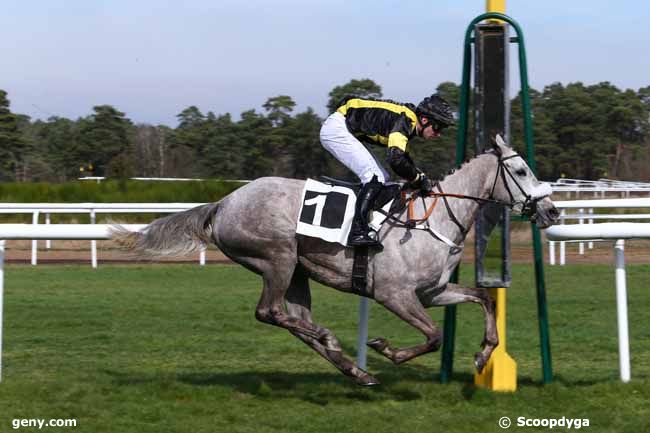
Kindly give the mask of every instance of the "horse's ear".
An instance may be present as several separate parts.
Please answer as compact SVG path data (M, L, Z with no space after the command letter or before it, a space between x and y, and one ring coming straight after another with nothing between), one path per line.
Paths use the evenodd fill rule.
M491 139L492 147L497 154L500 155L504 154L507 149L509 148L508 146L500 134L496 134L495 136L491 137Z

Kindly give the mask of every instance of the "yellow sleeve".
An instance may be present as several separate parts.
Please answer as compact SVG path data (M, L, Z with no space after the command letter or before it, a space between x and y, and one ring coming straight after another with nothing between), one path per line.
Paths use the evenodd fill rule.
M405 152L407 147L408 139L405 135L400 132L393 132L389 134L387 148L396 147L401 150Z

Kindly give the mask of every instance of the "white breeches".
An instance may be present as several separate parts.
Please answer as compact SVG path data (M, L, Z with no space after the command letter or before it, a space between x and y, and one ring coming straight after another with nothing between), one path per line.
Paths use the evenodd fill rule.
M379 182L384 183L389 180L390 176L388 172L381 166L370 151L355 137L348 130L345 122L345 118L341 113L335 112L328 117L323 124L320 133L320 140L323 147L342 163L358 176L363 185L370 182L373 176L377 176Z

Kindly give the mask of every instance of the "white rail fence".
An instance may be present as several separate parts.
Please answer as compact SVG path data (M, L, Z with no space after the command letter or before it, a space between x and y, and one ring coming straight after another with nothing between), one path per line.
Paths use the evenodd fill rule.
M50 225L52 214L83 214L88 215L90 224L96 224L97 214L117 214L172 213L187 210L206 203L0 203L0 214L31 214L33 226L40 225L41 215L44 215L44 225ZM91 264L93 268L97 267L98 260L97 255L97 241L93 239L91 243ZM38 261L38 239L32 239L31 265L36 265ZM201 251L199 255L199 263L204 266L206 258L205 251ZM39 238L46 240L46 250L51 248L51 239Z
M108 224L72 224L42 225L39 226L30 224L0 224L0 382L2 379L2 335L3 313L5 245L6 240L30 239L35 240L43 239L88 240L103 240L110 239L109 229L112 226ZM147 225L141 224L137 225L129 224L124 224L123 227L131 231L138 231Z
M627 293L624 250L624 239L650 238L650 223L629 223L613 222L587 225L559 225L553 226L546 230L546 238L556 241L574 241L583 240L614 241L616 299L619 348L619 357L620 377L623 382L628 382L631 377L627 301Z
M155 177L131 177L130 180L142 181L169 182L187 182L196 181L200 182L213 180L214 181L234 183L248 183L252 180L243 179L245 180L231 179L214 179L192 178L177 178ZM78 178L78 180L85 181L95 181L96 183L100 183L104 180L108 180L106 177L98 176L86 176Z
M632 182L604 179L600 179L596 181L564 178L560 178L551 184L554 193L565 193L569 199L574 192L576 199L581 195L591 195L595 198L605 199L607 193L619 193L621 198L631 198L631 193L642 194L650 196L650 183Z
M568 221L574 221L579 225L603 225L593 223L598 220L617 221L625 221L629 223L639 221L650 220L650 213L628 213L623 214L617 213L595 213L594 210L599 209L642 209L646 208L650 211L650 198L632 198L626 199L586 200L562 201L553 202L560 211L560 226L567 224ZM556 243L557 241L549 238L549 265L556 265ZM559 241L559 265L566 265L566 241ZM585 254L585 243L590 250L594 246L593 239L586 241L582 240L578 242L578 253L581 255Z

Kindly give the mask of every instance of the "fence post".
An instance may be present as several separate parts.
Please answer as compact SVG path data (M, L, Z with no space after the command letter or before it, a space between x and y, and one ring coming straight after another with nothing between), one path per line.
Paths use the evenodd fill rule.
M551 266L555 265L556 262L555 257L555 241L549 241L549 263Z
M91 264L92 268L97 268L98 264L97 263L97 241L95 240L91 240ZM90 209L90 223L95 225L96 221L96 214L95 209Z
M37 266L37 259L38 241L36 240L32 240L32 241L31 264L35 266L36 264ZM38 225L39 215L39 211L35 211L33 214L32 224L34 225Z
M560 266L564 266L566 263L566 242L562 241L560 241ZM564 218L566 215L566 209L562 209L560 212L560 224L564 224Z
M615 244L616 280L616 291L617 313L618 329L620 374L622 382L629 382L631 377L629 346L628 321L627 304L626 279L624 253L624 239L618 239Z
M584 208L580 208L579 211L579 225L582 225L584 222ZM581 241L580 243L579 241L579 253L580 255L584 255L584 249L585 243Z
M51 223L50 213L46 213L45 216L45 224L48 225ZM51 240L46 240L46 249L51 249Z
M588 247L589 249L593 249L594 245L594 243L595 242L592 241L588 242ZM594 210L593 208L589 208L588 210L588 214L592 216L593 216ZM589 224L593 224L594 222L593 218L589 218L588 221Z

